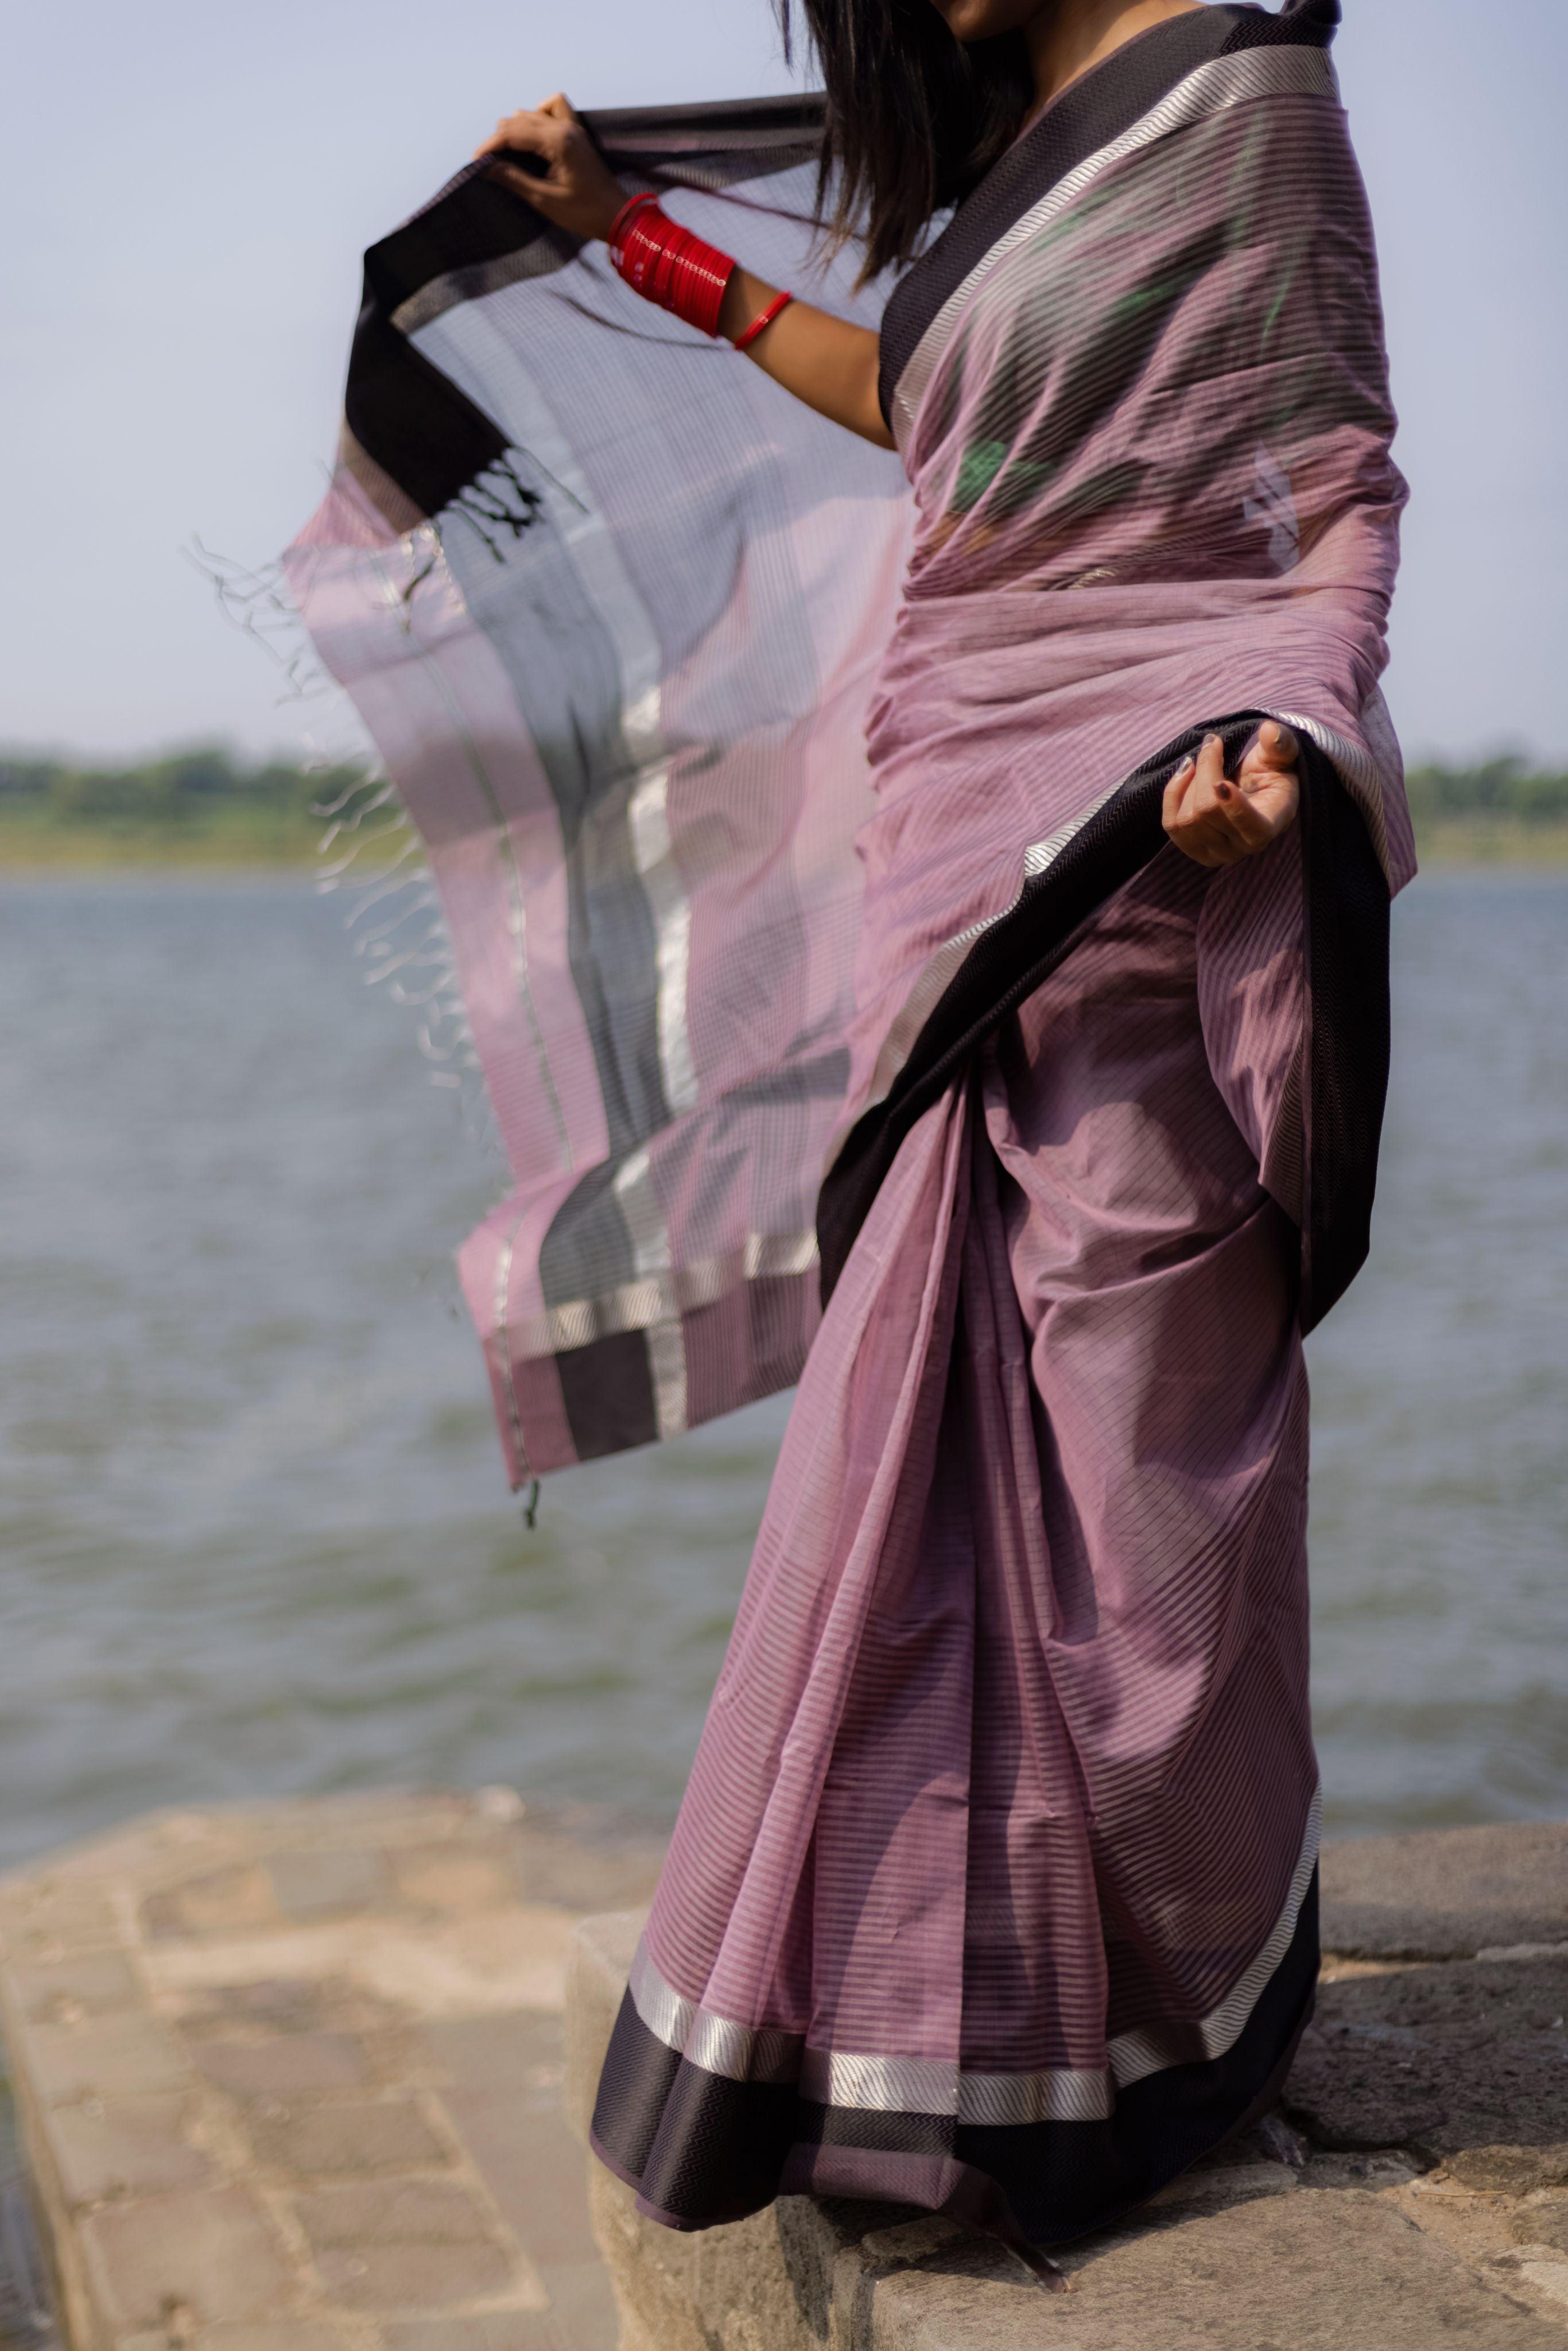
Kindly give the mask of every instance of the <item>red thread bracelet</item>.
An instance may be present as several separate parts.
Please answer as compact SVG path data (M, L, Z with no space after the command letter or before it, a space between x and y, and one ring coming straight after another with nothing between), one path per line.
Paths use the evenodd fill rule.
M795 298L787 290L777 293L771 300L735 340L733 347L737 352L746 350Z

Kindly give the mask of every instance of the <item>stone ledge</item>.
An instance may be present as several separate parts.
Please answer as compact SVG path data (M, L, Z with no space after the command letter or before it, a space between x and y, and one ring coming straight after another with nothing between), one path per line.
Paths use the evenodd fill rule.
M68 2351L612 2351L617 2324L589 2221L582 2158L560 2116L562 1974L572 1923L584 1910L651 1892L661 1849L587 1811L544 1813L495 1791L367 1797L155 1817L0 1880L0 2011L33 2194Z
M643 1914L659 1853L589 1813L543 1814L499 1792L359 1798L156 1817L0 1881L0 2009L69 2351L962 2351L1007 2343L1067 2351L1153 2351L1199 2341L1219 2351L1426 2351L1456 2336L1483 2351L1568 2346L1568 1830L1531 1828L1375 1841L1325 1854L1325 1938L1336 1953L1287 2099L1306 2155L1280 2129L1176 2183L1145 2216L1071 2256L1074 2296L1049 2303L1002 2252L939 2220L888 2208L787 2199L743 2226L681 2238L641 2221L627 2193L580 2151L601 2056Z
M1336 1842L1324 1847L1322 1868L1323 1946L1346 1957L1395 1959L1461 1959L1529 1945L1561 1947L1557 1955L1568 1961L1568 1823L1531 1823Z
M1568 1829L1534 1827L1404 1837L1329 1849L1324 1860L1326 1963L1319 2010L1285 2099L1304 2142L1276 2126L1176 2183L1138 2220L1066 2255L1073 2295L1049 2301L1002 2251L938 2218L790 2198L743 2224L683 2236L645 2221L622 2185L591 2162L591 2210L622 2314L621 2351L975 2351L1049 2344L1056 2351L1427 2351L1458 2339L1470 2351L1563 2351L1568 2328ZM575 1932L567 1963L567 2116L580 2137L643 1913L632 1910L585 1920Z

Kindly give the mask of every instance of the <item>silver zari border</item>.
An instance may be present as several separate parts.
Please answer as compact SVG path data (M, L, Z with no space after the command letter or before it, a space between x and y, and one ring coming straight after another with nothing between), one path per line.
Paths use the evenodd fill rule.
M1367 822L1373 846L1385 877L1391 878L1383 772L1372 754L1316 720L1294 712L1274 709L1267 715L1310 738L1337 769ZM1381 694L1375 694L1376 702L1381 703Z
M736 1249L682 1266L659 1267L597 1296L556 1304L513 1325L512 1344L521 1359L549 1358L586 1346L602 1338L633 1331L650 1331L717 1301L737 1287L752 1281L803 1277L818 1263L818 1245L814 1229L790 1234L749 1234Z
M1112 2116L1115 2092L1171 2066L1216 2060L1234 2047L1293 1938L1318 1859L1321 1830L1321 1791L1314 1792L1287 1898L1266 1941L1222 2001L1205 2017L1118 2035L1107 2044L1108 2066L1098 2069L1048 2068L1022 2074L966 2073L945 2062L810 2049L801 2033L739 2024L686 2000L670 1986L641 1942L629 1974L629 1992L640 2022L664 2044L706 2072L734 2081L796 2085L803 2099L851 2110L952 2116L960 2124L1014 2127L1042 2122L1093 2122Z
M902 453L932 376L968 302L996 267L1070 205L1108 168L1147 145L1226 108L1270 96L1319 96L1339 100L1338 83L1327 51L1314 47L1284 47L1251 50L1199 66L1126 132L1096 152L1059 182L992 246L949 297L925 331L893 391L891 424Z
M1270 1937L1225 1999L1206 2018L1190 2023L1172 2023L1117 2036L1108 2045L1111 2072L1119 2089L1175 2064L1210 2061L1227 2053L1239 2037L1263 1991L1291 1945L1318 1860L1321 1833L1321 1789L1314 1791L1299 1857L1283 1908Z
M747 2027L706 2010L678 1994L661 1974L643 1943L640 1943L630 1971L628 1989L639 2019L654 2037L705 2071L736 2082L793 2083L799 2075L803 2037L777 2029Z

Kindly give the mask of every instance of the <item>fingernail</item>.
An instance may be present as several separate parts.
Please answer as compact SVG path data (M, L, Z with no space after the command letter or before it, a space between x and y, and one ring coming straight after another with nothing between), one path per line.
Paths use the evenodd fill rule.
M1203 747L1207 748L1221 746L1222 738L1218 732L1211 732L1206 736Z
M1218 798L1222 801L1227 800L1232 796L1231 786L1222 779L1218 784L1216 788Z
M1192 755L1186 755L1180 761L1175 772L1175 778L1178 779L1191 772L1197 763Z

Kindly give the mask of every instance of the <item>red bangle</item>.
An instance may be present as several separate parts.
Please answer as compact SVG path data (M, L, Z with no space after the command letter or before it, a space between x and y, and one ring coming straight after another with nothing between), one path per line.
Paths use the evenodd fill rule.
M765 329L795 298L788 290L778 293L734 341L733 348L737 351L744 351Z
M641 210L658 207L658 196L652 193L645 192L630 197L617 214L611 228L606 241L613 256L622 245L624 231L631 219Z
M638 293L710 336L716 336L725 291L735 266L734 260L667 217L653 199L641 199L623 206L613 226L610 258L620 275Z

